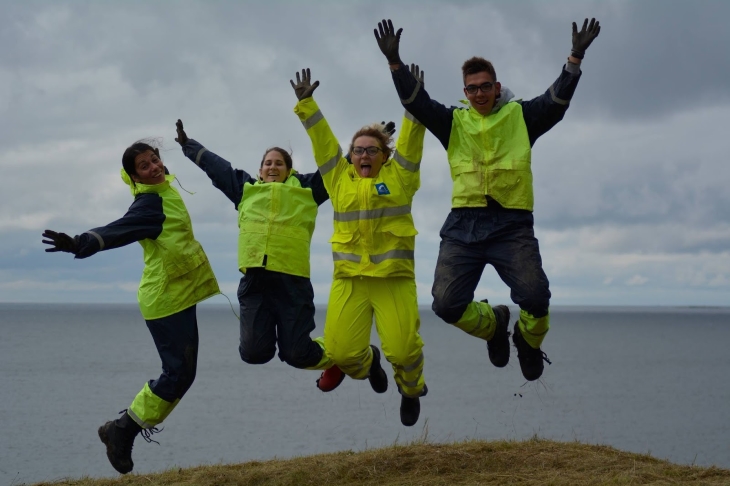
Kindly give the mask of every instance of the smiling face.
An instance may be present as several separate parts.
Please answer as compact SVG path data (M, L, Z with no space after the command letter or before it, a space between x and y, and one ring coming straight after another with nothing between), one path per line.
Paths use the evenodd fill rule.
M353 141L353 149L350 155L352 163L360 177L365 178L376 178L385 160L385 156L380 143L378 139L370 136L360 136ZM375 155L369 155L367 149L373 147L379 149ZM364 149L360 155L354 152Z
M132 180L136 183L148 185L155 185L165 182L165 174L163 162L153 150L148 150L135 157L134 162L135 174L131 175Z
M275 150L267 152L260 168L259 175L264 182L284 182L289 175L290 171L282 154Z
M493 77L487 71L482 71L472 74L467 74L464 78L465 87L464 93L473 108L482 115L486 115L490 114L500 93L501 85L499 82L495 82ZM486 83L490 83L493 86L485 92L480 88ZM467 91L467 87L477 87L476 92L471 94Z

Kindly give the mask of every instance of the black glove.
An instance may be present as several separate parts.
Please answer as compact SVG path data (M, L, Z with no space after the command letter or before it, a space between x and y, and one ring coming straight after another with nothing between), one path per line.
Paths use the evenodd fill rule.
M181 146L184 146L186 142L187 144L188 138L183 128L183 123L179 118L176 123L176 126L177 136L174 141L178 142Z
M386 124L386 122L382 120L381 125L381 131L387 135L391 137L393 136L396 130L394 121L391 121Z
M584 21L581 31L578 32L576 23L572 22L572 50L571 55L576 58L583 59L586 50L597 36L600 34L600 23L593 18L592 18L589 25L587 17Z
M316 89L319 85L319 81L315 81L314 84L310 84L311 78L310 69L302 69L301 78L299 72L296 73L297 84L290 80L291 85L294 90L299 101L311 97Z
M410 66L410 71L416 80L420 82L422 87L425 87L424 77L425 75L425 71L421 71L418 65L412 64Z
M399 56L399 43L401 34L403 29L401 27L396 33L391 20L381 20L383 21L378 23L378 29L374 29L374 33L380 49L387 59L389 64L403 64Z
M78 250L78 244L77 240L64 233L58 233L47 229L41 235L45 238L49 238L49 240L42 240L42 243L53 246L44 250L47 252L56 252L61 251L76 254Z

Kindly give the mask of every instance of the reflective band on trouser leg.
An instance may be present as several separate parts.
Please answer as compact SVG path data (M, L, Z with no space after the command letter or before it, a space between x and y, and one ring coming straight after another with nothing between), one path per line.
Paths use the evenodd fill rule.
M488 303L472 301L467 307L465 311L461 317L454 325L468 334L485 340L489 340L493 337L496 327L496 319L492 308Z
M327 369L333 366L334 364L331 359L327 356L325 348L324 339L323 335L312 340L315 342L321 347L323 352L322 357L319 362L315 365L310 367L304 368L310 370L322 370Z
M394 375L396 383L398 384L403 395L410 397L418 397L422 394L425 382L423 375L424 359L422 351L415 362L409 365L402 366L398 365L393 365Z
M155 395L149 387L147 382L142 390L138 393L128 410L128 414L143 428L147 429L155 426L163 422L180 401L178 398L173 402L169 402Z
M524 310L520 310L519 326L525 341L532 347L536 349L540 348L544 338L549 329L549 314L539 318L536 318Z
M375 312L376 328L381 340L383 354L386 360L391 363L394 373L394 378L402 394L409 397L418 397L422 395L425 383L423 372L424 364L423 341L419 333L420 323L418 308L416 284L414 279L406 277L390 277L386 278L366 277L362 281L367 282L371 299Z

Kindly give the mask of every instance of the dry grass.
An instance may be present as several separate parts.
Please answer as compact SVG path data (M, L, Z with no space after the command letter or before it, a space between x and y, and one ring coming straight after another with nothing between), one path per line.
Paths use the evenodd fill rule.
M114 479L83 479L41 483L37 486L187 485L206 486L241 485L270 486L318 486L377 485L381 486L432 485L645 485L730 485L730 470L676 465L644 455L623 452L610 447L532 439L524 442L495 442L471 441L445 445L421 442L408 445L398 445L356 453L350 451L290 459L229 465L218 465L166 471L158 474L129 475Z

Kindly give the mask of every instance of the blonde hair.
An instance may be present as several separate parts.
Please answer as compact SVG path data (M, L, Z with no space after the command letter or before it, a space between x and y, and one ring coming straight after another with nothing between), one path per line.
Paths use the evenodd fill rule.
M379 123L372 123L374 124L367 125L358 130L353 136L350 144L349 153L352 154L355 140L362 136L368 136L376 139L380 144L386 161L391 157L393 150L392 146L393 140L391 136L383 131L383 125Z

